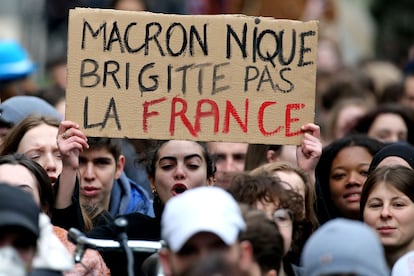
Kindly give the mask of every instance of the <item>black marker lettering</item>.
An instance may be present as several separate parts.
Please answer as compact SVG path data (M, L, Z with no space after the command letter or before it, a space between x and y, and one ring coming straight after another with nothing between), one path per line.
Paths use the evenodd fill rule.
M85 129L94 128L101 126L102 126L102 123L99 123L89 124L89 120L88 116L89 112L89 101L88 97L85 97L84 104L84 124L83 124Z
M170 56L179 56L183 54L187 44L187 37L186 32L184 26L180 23L175 22L169 26L167 30L166 37L166 44L167 50ZM171 47L171 43L178 43L178 41L181 41L181 46L175 53ZM176 33L181 33L181 38L177 39L173 39L172 36L173 32Z
M116 77L116 73L119 71L119 67L120 67L118 62L114 60L109 60L104 63L104 71L102 84L105 88L107 84L107 77L108 75L112 76L112 78L117 88L120 89L121 87L121 86ZM113 68L111 71L110 67L113 66Z
M304 61L304 54L312 51L312 49L308 47L305 47L305 38L309 36L315 36L317 32L313 31L309 31L300 34L300 43L299 56L298 67L303 67L305 66L314 64L314 62L312 61Z
M249 90L248 87L248 83L251 81L255 80L259 75L259 71L257 67L253 66L246 66L245 70L244 87L244 92L247 92ZM254 75L252 76L250 76L250 73L253 69Z
M99 67L98 62L92 59L85 59L81 61L80 76L80 86L83 88L88 87L86 88L91 88L97 86L99 83L101 79L100 77L97 73L97 71ZM89 69L87 72L87 67L92 69ZM86 81L88 78L89 82L87 83ZM90 66L87 65L89 64Z
M127 49L128 53L134 53L139 51L139 48L131 48L131 46L129 44L129 38L130 38L129 34L130 30L132 27L137 25L137 23L135 22L131 22L133 23L128 24L124 33L124 38L125 48ZM141 48L142 50L142 47Z
M284 73L287 71L291 71L291 68L287 67L280 70L279 74L281 79L285 81L289 86L287 89L282 89L277 83L275 86L276 89L283 93L288 93L292 91L295 87L294 83L293 83L288 79L285 77Z
M104 129L109 118L114 118L117 126L118 130L122 130L118 115L115 101L113 97L111 97L110 101L105 114L104 119L102 123L102 129Z
M149 78L150 79L153 81L153 85L151 86L145 86L143 83L143 74L148 70L154 67L155 63L153 62L151 63L149 63L143 66L139 73L138 80L138 82L139 88L141 92L141 96L143 96L143 93L146 92L150 92L155 91L158 87L158 75L150 75Z
M187 70L191 68L194 64L190 64L186 65L179 67L175 70L175 72L179 72L182 71L182 80L181 91L184 95L186 93L186 89L187 75Z
M213 95L217 93L222 92L229 89L230 87L229 85L221 86L222 87L217 87L217 83L219 80L223 80L225 77L225 75L223 74L218 74L218 70L225 66L229 65L230 64L228 61L227 63L223 63L214 65L213 70L213 79L212 88L212 92L211 94Z
M267 65L265 65L264 70L263 70L259 80L259 82L257 86L256 91L260 91L263 83L269 82L270 85L273 90L274 84L269 71Z
M191 57L192 56L194 56L194 41L195 39L198 43L205 57L206 56L208 55L207 34L207 24L204 24L203 27L203 39L201 39L201 37L197 29L194 25L191 25L190 29L189 40L190 49L189 49Z
M198 64L193 67L198 68L199 68L198 77L198 91L200 95L202 94L204 77L203 71L204 73L204 67L208 67L212 65L212 63L201 63L203 64Z
M96 31L94 31L89 23L88 23L85 19L83 23L82 36L81 49L85 49L86 47L86 32L89 31L93 38L97 38L102 31L103 35L103 45L102 49L105 50L106 44L106 22L105 22L102 24L100 26Z
M112 51L112 44L117 42L119 45L121 53L124 53L125 51L121 37L117 24L116 20L113 24L111 32L109 38L108 44L105 50L108 51Z
M243 27L242 40L237 36L236 32L232 29L231 25L227 24L227 35L226 46L227 44L226 51L226 58L229 59L232 57L231 38L232 36L239 47L241 51L243 59L247 57L246 42L247 24L245 23Z
M145 55L147 56L149 53L149 42L153 39L155 43L158 48L159 52L161 56L165 56L164 52L159 42L157 37L159 36L162 30L162 27L160 23L156 22L152 22L148 24L147 23L146 27L145 44L144 42L145 50ZM154 27L156 31L155 32L152 36L150 33L151 33L150 30Z
M284 30L283 30L279 33L280 39L280 46L279 63L282 65L286 66L290 64L293 60L295 55L296 47L296 30L293 29L292 32L292 40L290 44L292 47L290 48L291 50L289 58L286 61L284 58L284 49L287 49L283 47L284 35Z

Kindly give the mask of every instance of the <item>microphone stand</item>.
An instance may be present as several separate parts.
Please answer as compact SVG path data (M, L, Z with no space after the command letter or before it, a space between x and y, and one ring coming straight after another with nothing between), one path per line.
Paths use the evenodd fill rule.
M74 253L74 259L75 263L80 263L82 259L87 248L87 239L85 235L80 231L78 229L72 228L68 233L68 237L70 241L74 243L76 246Z
M116 228L118 232L117 238L118 240L99 239L89 238L82 232L75 228L70 228L68 232L68 239L76 245L74 256L75 263L79 263L81 261L86 249L90 248L101 251L106 251L123 250L126 254L128 276L133 276L134 274L133 270L134 264L133 252L141 252L154 253L159 252L163 245L163 241L128 240L126 232L127 222L125 218L121 217L115 220Z
M70 228L68 232L68 236L70 241L76 245L78 243L84 243L85 247L101 251L113 251L122 250L119 242L114 240L108 239L102 239L90 238L84 235L81 239L76 238L72 238L77 233L81 233L83 236L84 234L75 228ZM163 241L156 241L134 240L128 240L128 246L132 251L137 252L156 253L161 249L163 245Z
M128 221L124 218L122 217L118 217L120 218L115 219L114 224L115 224L118 235L117 236L118 241L123 249L126 255L127 265L127 270L128 276L134 276L134 259L133 254L131 249L128 245L128 237L126 231L128 225Z

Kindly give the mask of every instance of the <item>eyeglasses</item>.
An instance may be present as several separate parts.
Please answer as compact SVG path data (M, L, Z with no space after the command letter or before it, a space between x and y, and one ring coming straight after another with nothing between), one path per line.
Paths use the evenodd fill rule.
M273 214L273 218L276 224L280 227L284 227L291 226L293 221L293 213L291 210L287 209L277 209Z

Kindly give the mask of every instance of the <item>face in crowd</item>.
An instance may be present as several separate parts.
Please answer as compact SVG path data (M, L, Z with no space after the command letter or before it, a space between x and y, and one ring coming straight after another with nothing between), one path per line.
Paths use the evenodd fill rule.
M125 162L125 157L121 155L116 156L107 148L102 146L88 149L80 153L79 158L79 173L81 177L80 186L80 198L82 203L95 206L99 206L105 210L109 210L109 205L112 188L115 180L121 176Z
M224 243L218 236L213 233L207 232L201 232L196 234L187 241L180 251L168 254L168 263L166 260L166 267L169 267L169 273L166 275L179 275L191 266L192 263L208 256L215 252L219 252L224 259L229 263L238 266L241 252L240 246L237 242L230 246Z
M30 115L21 121L21 122L11 129L3 142L1 155L16 153L15 152L24 154L30 159L34 160L44 168L48 175L53 185L62 170L62 160L60 152L57 145L56 138L58 131L59 121L55 118Z
M373 228L377 233L384 247L390 267L400 257L406 253L414 249L414 170L403 166L393 166L391 167L382 167L375 170L371 173L365 184L361 199L361 206L364 222Z
M379 115L373 122L368 132L369 136L379 140L380 141L385 143L389 143L401 141L407 141L408 137L408 129L406 124L404 120L400 115L393 113L384 113Z
M333 160L330 172L329 173L329 182L331 193L331 199L338 209L345 217L352 218L359 218L360 202L360 198L363 185L367 177L370 163L372 159L372 156L365 147L357 146L350 146L340 150Z
M58 176L62 170L62 164L61 155L59 151L57 146L56 139L58 128L50 125L43 124L33 128L26 133L20 143L17 151L23 153L27 156L37 162L45 169L53 183L55 182Z
M247 154L248 144L246 143L238 143L216 142L208 142L207 145L209 153L212 155L215 162L215 165L217 170L215 174L216 185L227 189L230 185L231 180L234 174L235 173L244 171L246 152Z
M201 186L211 185L213 180L210 170L211 163L207 159L208 156L206 150L198 142L179 140L171 140L161 145L156 154L156 157L154 161L154 175L149 177L153 190L157 192L162 202L167 202L170 198L187 190L190 189Z

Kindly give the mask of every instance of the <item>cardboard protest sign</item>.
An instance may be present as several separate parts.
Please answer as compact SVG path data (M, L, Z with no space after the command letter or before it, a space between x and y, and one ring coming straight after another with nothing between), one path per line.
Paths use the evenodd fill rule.
M236 15L213 15L199 16L156 14L148 12L136 12L77 8L70 11L69 22L68 67L68 82L66 98L66 118L78 123L87 135L94 136L165 139L184 139L204 141L224 141L275 144L297 144L300 138L299 126L314 120L317 40L318 25L316 21L305 22Z

